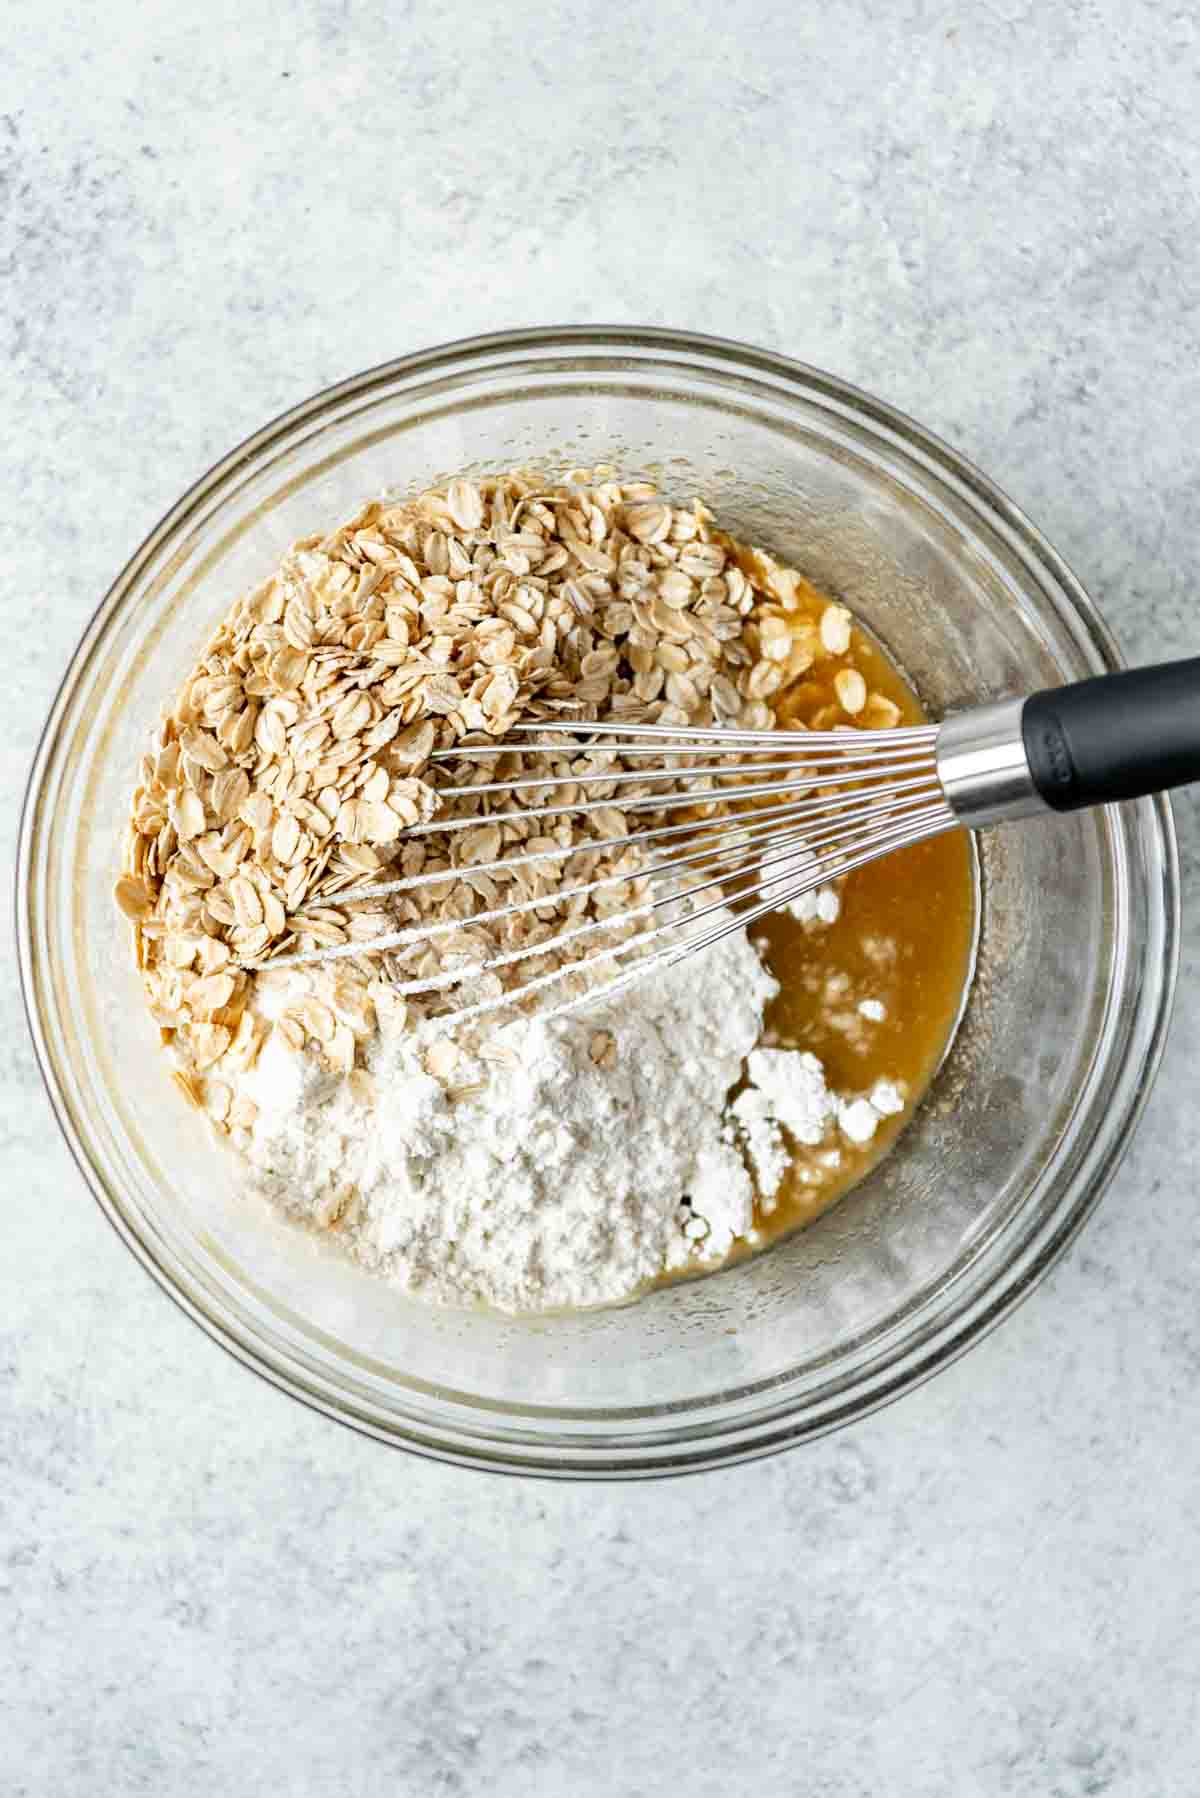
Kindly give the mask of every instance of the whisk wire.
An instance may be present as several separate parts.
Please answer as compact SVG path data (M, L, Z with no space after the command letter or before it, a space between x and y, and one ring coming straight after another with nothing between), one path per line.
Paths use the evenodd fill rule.
M845 750L847 737L865 747L864 739L870 739L870 747L909 740L919 740L933 746L940 727L930 725L893 727L883 732L860 732L852 729L821 731L778 729L744 729L739 727L654 725L609 721L555 719L551 721L521 721L511 726L511 733L519 735L550 732L651 739L683 738L729 745L758 742L781 748L794 744L836 746L839 752Z
M764 767L758 763L722 764L673 769L619 771L606 769L573 771L568 774L448 787L439 790L441 797L474 797L495 793L509 794L571 785L626 784L660 780L686 781L710 778L730 779L744 775L762 775L776 770L807 776L809 780L861 778L861 772L832 776L825 767L814 761L791 758ZM916 755L887 764L896 768L916 765L925 759ZM861 765L879 775L873 764L868 762Z

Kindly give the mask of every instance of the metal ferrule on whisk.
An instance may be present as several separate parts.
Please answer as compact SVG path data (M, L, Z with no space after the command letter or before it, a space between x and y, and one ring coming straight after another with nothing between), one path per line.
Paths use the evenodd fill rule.
M1022 733L1022 716L1026 701L1022 696L982 706L946 719L938 729L935 748L937 772L948 804L961 824L973 827L1045 814L1050 809L1035 786Z

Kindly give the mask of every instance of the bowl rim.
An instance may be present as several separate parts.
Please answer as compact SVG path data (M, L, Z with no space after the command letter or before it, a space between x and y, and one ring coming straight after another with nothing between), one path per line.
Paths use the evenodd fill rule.
M566 325L499 331L448 342L373 366L316 392L270 420L210 466L160 518L115 577L87 623L59 683L35 749L21 807L14 891L19 978L25 1015L51 1108L73 1159L105 1217L165 1293L243 1365L305 1404L376 1439L445 1462L518 1474L572 1478L663 1477L757 1458L820 1435L881 1408L947 1366L1001 1322L1038 1285L1080 1231L1120 1165L1149 1095L1165 1048L1176 987L1180 952L1180 885L1176 835L1167 797L1139 801L1159 855L1161 879L1147 893L1161 937L1157 982L1142 982L1131 1003L1141 1011L1139 1065L1126 1069L1124 1103L1114 1103L1099 1155L1092 1144L1055 1209L1002 1274L946 1320L927 1328L877 1376L851 1380L850 1389L814 1419L795 1415L795 1399L756 1406L750 1416L669 1427L670 1407L659 1413L664 1427L617 1438L601 1430L552 1440L541 1432L480 1427L423 1424L415 1414L382 1422L311 1366L307 1382L287 1344L272 1352L259 1332L212 1313L183 1279L183 1269L163 1263L112 1200L73 1119L36 1000L32 881L37 819L63 716L95 650L140 574L230 476L306 423L355 398L404 379L468 372L525 353L667 355L734 375L762 375L802 399L822 398L893 437L968 500L989 524L1000 524L1050 578L1052 605L1105 669L1123 666L1115 640L1073 571L1022 510L974 464L907 414L839 377L801 361L724 338L654 326Z

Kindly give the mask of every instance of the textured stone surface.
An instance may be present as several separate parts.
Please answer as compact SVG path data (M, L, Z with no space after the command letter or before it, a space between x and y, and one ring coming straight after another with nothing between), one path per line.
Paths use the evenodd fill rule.
M1200 367L1195 271L1200 140L1195 11L1137 0L746 4L301 4L288 0L152 8L9 7L0 133L3 392L2 606L23 640L1 672L0 780L11 818L45 705L83 622L119 563L189 480L259 422L330 380L406 349L506 323L599 320L669 322L756 340L839 371L910 409L990 469L1075 564L1132 657L1199 651ZM1200 1772L1200 1569L1196 1537L1200 1113L1200 817L1194 797L1178 804L1189 911L1182 994L1163 1078L1115 1189L1080 1243L1029 1305L953 1370L884 1415L792 1457L664 1487L564 1489L487 1479L391 1454L301 1409L224 1357L149 1283L104 1224L50 1125L9 972L0 1020L0 1126L5 1222L0 1270L0 1785L9 1794L489 1792L959 1798L1192 1792Z

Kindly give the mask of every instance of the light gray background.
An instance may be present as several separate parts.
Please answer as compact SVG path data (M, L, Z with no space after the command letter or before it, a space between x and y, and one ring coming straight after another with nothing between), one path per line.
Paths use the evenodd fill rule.
M1030 511L1087 582L1132 658L1199 651L1200 441L1197 250L1200 43L1194 8L1136 0L965 0L965 4L719 0L349 3L78 4L0 7L3 391L2 599L11 647L0 665L0 767L11 820L43 712L78 632L117 567L182 488L245 433L316 388L388 356L482 329L554 321L657 321L742 337L829 367L908 409L974 456ZM1188 913L1181 997L1166 1067L1132 1154L1087 1235L1021 1313L956 1368L882 1416L791 1457L661 1487L562 1488L484 1478L393 1454L308 1412L237 1367L160 1295L104 1224L54 1132L7 972L0 1021L0 1789L6 1794L407 1794L954 1795L1191 1793L1200 1773L1198 1068L1200 1053L1200 810L1179 802Z

